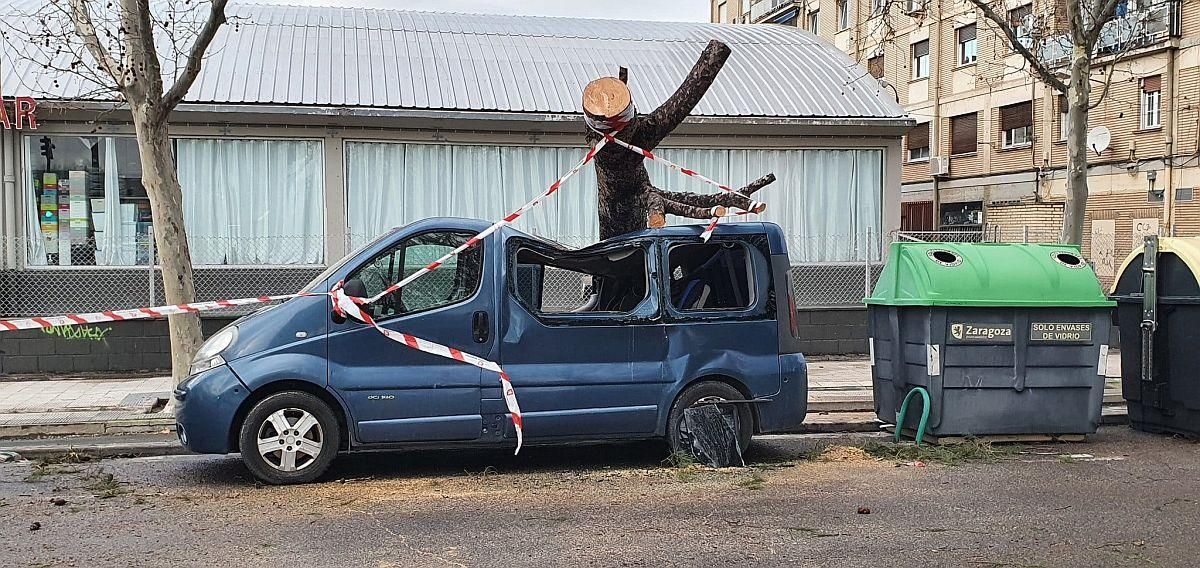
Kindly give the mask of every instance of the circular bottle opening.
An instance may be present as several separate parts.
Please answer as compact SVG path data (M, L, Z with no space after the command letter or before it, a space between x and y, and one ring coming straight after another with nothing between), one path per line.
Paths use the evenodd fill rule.
M1084 261L1079 256L1072 252L1062 251L1057 251L1052 254L1052 258L1057 262L1069 268L1080 268L1084 265Z
M928 252L928 256L934 261L944 266L953 267L961 264L961 259L958 255L951 251L942 249L933 249Z

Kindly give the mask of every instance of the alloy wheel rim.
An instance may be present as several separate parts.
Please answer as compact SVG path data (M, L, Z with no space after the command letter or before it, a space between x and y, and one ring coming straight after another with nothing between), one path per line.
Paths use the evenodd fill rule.
M320 454L324 444L323 430L315 416L306 410L295 408L286 408L277 411L268 416L260 425L257 436L257 450L267 464L279 471L292 472L301 470L313 464Z

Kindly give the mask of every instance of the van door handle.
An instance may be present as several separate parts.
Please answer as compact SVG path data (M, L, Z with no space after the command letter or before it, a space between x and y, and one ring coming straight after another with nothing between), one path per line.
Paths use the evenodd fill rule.
M473 338L476 343L484 343L488 340L490 335L489 320L487 312L483 311L477 311L473 313L472 324Z

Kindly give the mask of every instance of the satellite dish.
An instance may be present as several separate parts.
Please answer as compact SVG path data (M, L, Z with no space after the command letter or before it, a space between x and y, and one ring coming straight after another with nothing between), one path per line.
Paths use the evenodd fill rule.
M1098 155L1108 148L1111 142L1111 131L1106 127L1102 125L1094 128L1089 131L1087 137L1087 145Z

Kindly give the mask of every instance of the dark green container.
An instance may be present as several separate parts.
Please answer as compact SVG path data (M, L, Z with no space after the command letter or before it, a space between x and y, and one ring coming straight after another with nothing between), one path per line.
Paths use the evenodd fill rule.
M927 434L935 436L963 436L1094 433L1100 422L1112 303L1106 298L1095 275L1076 246L973 243L894 243L877 287L865 301L868 307L875 409L879 419L893 424L905 395L916 386L924 387L931 397ZM915 428L920 418L921 404L910 404L904 424Z

